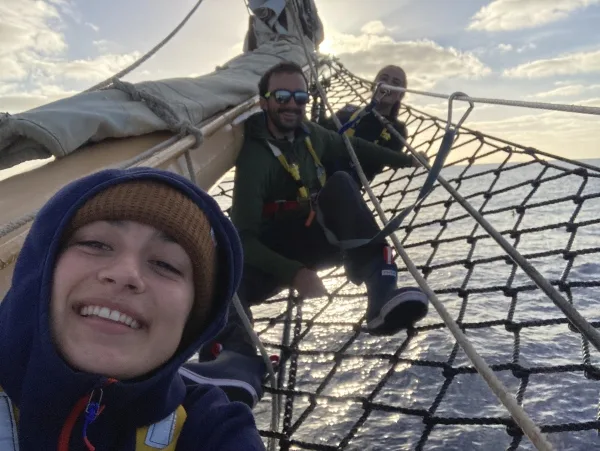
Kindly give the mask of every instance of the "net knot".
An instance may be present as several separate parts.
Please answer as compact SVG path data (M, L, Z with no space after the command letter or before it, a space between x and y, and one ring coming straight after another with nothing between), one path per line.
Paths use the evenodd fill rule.
M566 225L566 231L572 233L577 231L578 229L578 225L573 223L570 223Z
M514 377L517 378L521 379L529 377L531 373L530 369L525 368L519 364L511 364L511 371Z
M519 437L523 436L523 432L521 428L511 419L510 418L509 422L506 427L507 434L511 436L512 437Z
M450 379L457 375L459 370L453 367L449 364L445 363L443 368L442 373L445 378Z
M519 332L522 328L523 327L519 324L512 321L508 321L505 325L505 329L509 332Z
M584 375L587 379L594 380L600 380L600 368L598 368L592 365L585 365L584 374Z

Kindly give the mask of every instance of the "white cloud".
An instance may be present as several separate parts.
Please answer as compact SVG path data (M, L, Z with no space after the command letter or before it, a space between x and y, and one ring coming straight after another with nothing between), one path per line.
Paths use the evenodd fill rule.
M39 59L58 54L66 49L66 43L59 27L59 13L51 4L43 2L24 2L20 0L3 0L0 4L0 15L2 22L0 26L0 82L7 81L21 80L27 76L28 70L26 59Z
M327 40L322 47L322 51L335 54L352 71L358 75L367 78L372 78L383 66L392 62L398 62L408 72L409 86L416 89L432 89L438 81L449 78L463 78L470 79L482 77L490 74L491 70L471 52L462 52L451 47L443 47L430 40L406 41L397 41L388 35L364 34L355 35L330 32Z
M47 85L31 90L25 91L20 89L18 85L13 84L0 85L0 105L2 105L2 110L11 113L16 113L34 108L42 104L48 103L76 94L77 91L66 90L59 86L53 85Z
M532 43L528 43L520 47L516 50L518 54L519 53L522 53L529 50L533 50L537 48L536 44Z
M0 16L2 20L0 27L0 81L18 81L24 79L29 74L28 60L40 60L58 54L66 49L67 45L60 29L61 25L59 10L51 3L39 1L37 2L17 0L1 0L0 5Z
M503 31L531 28L558 21L565 18L574 11L585 8L593 4L600 3L600 0L495 0L481 8L471 19L468 30Z
M14 83L6 83L4 84L0 84L0 96L10 93L18 89L18 84Z
M598 129L596 116L583 115L555 112L534 113L519 115L496 121L474 121L465 125L469 128L507 140L518 143L523 146L528 146L557 155L565 155L565 149L568 149L568 157L576 159L585 158L597 158ZM600 106L600 98L579 103L586 106Z
M0 27L0 57L5 56L17 57L20 52L34 49L41 54L54 54L66 50L66 43L59 28L60 16L56 8L45 2L34 2L18 0L1 0L0 5L0 17L2 17L2 23Z
M98 26L92 23L88 22L86 22L85 25L89 27L96 32L100 32L98 31L100 30Z
M551 58L538 60L526 63L504 71L503 76L511 78L537 78L554 76L559 75L569 75L596 72L600 72L600 50L595 51L571 53Z
M53 0L43 1L21 0L0 0L0 81L0 103L2 111L17 112L73 94L73 86L86 87L109 77L131 63L141 55L137 52L122 54L111 42L100 40L94 42L101 54L97 57L70 61L66 57L67 43L63 32L65 27L64 16L78 21L79 14L70 0ZM91 29L98 29L94 24L86 23Z
M110 41L102 39L98 40L95 40L91 43L97 48L100 53L105 53L109 52L109 49L112 44L111 41Z
M466 122L465 127L496 137L558 155L568 156L570 158L596 158L598 154L598 135L597 116L520 108L516 110L501 106L482 104L478 103ZM410 98L409 104L421 111L443 119L447 117L447 101L441 101L415 96ZM453 120L459 118L465 110L464 102L458 102L453 112ZM596 97L576 103L583 106L600 106L600 98ZM414 132L414 128L409 127L409 132ZM492 160L499 161L496 155ZM460 157L464 156L458 151Z
M134 52L129 54L110 54L102 55L96 58L56 62L45 67L49 76L53 78L60 76L66 79L81 81L93 82L100 81L113 75L117 72L128 66L138 59L142 54L138 52Z
M385 26L381 21L372 21L367 23L361 28L361 32L365 34L381 35L386 33L388 30Z
M583 85L573 85L569 86L564 86L553 90L537 93L530 96L530 97L541 98L561 97L578 95L582 93L585 89Z
M27 71L19 62L8 56L4 56L0 55L0 82L7 80L9 81L14 80L18 80L23 78L27 75Z
M92 84L103 80L111 76L131 64L142 55L138 52L133 52L128 54L106 54L93 58L73 60L58 59L58 58L39 60L27 60L28 73L31 80L35 82L40 90L50 84L63 84L68 81L84 82L86 84Z
M600 84L586 86L579 84L574 84L570 85L564 85L558 88L548 91L537 93L528 97L535 98L543 98L566 97L570 97L579 95L583 93L600 89Z
M500 43L497 45L492 45L483 47L478 47L470 51L474 54L482 56L487 55L497 55L498 53L503 54L507 53L512 52L522 53L529 50L535 49L536 45L532 43L528 43L520 46L513 45L513 44Z
M585 106L600 107L600 98L593 98L583 101L577 103L580 105ZM598 85L594 85L597 87L598 87Z

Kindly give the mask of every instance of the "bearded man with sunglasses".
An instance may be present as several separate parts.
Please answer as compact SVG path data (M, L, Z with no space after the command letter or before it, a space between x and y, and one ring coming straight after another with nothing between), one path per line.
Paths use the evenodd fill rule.
M259 84L261 112L249 117L245 124L245 140L237 160L231 217L243 244L245 259L239 296L250 318L249 306L262 302L285 288L295 288L302 298L326 296L327 292L316 271L344 263L348 279L355 284L365 283L367 289L366 332L373 335L391 335L409 327L427 315L428 299L418 287L397 287L397 267L385 238L377 236L380 230L356 183L347 172L339 172L327 177L324 165L346 155L347 150L341 135L305 120L305 109L308 102L307 81L301 68L293 63L284 62L275 66L265 73ZM232 400L239 400L253 406L261 396L261 385L265 367L239 317L232 308L226 327L215 344L200 351L200 362L185 365L203 381L221 386ZM351 142L361 163L386 165L394 168L413 167L419 164L413 157L352 137ZM347 246L354 239L364 241L359 247Z

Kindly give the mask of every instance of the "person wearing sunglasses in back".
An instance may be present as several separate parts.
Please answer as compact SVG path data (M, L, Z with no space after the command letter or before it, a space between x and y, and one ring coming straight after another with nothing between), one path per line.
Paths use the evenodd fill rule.
M398 152L403 151L404 143L388 130L372 112L362 117L350 128L345 132L349 136L358 137ZM388 120L397 132L406 140L407 136L406 125L398 119L398 115L401 103L405 93L398 91L388 91L384 93L384 88L378 86L373 93L373 98L378 100L374 110L379 112L384 118ZM407 79L405 71L397 66L389 65L382 68L374 79L375 85L384 84L403 88L407 88ZM348 171L360 185L359 178L349 157L345 156L325 169L329 174L339 170ZM353 104L348 104L335 113L342 125L354 119L359 115L361 107ZM362 165L365 175L369 182L373 180L376 175L382 172L383 164ZM325 127L334 131L338 130L332 118L329 117L319 122Z
M367 288L366 331L373 335L391 335L409 327L427 315L428 299L419 288L397 286L397 267L385 238L378 238L351 250L341 251L340 241L373 239L380 230L356 183L347 172L340 171L328 177L324 166L348 154L342 137L337 133L305 120L305 109L308 102L307 81L301 68L294 63L284 62L269 69L260 80L259 87L261 112L249 117L245 124L245 140L237 160L231 216L241 238L245 259L239 297L250 318L249 307L264 301L284 288L294 288L302 298L326 296L327 292L316 271L344 263L349 280L356 284L365 283ZM239 400L253 406L262 395L261 384L266 368L236 312L232 308L225 328L213 344L200 350L199 362L185 364L196 380L221 386L232 400ZM350 140L361 163L385 165L395 168L414 167L420 164L411 156L397 152L352 136Z

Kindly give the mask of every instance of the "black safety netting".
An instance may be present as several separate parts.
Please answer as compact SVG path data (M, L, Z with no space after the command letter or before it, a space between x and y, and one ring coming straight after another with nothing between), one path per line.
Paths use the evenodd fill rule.
M255 329L270 353L280 355L283 362L278 371L278 390L265 385L265 397L254 410L262 436L278 438L281 450L507 449L534 449L482 379L431 305L429 315L412 329L390 337L371 337L365 329L366 291L364 285L356 286L346 280L342 266L321 272L329 297L300 301L287 291L254 308ZM586 450L600 448L598 408L600 369L600 353L581 336L562 313L447 190L438 184L422 205L406 219L396 234L410 257L483 358L557 449ZM600 245L600 169L584 162L549 159L544 153L461 127L441 175L558 290L595 327L600 326ZM414 202L426 176L426 169L385 170L370 185L390 218ZM354 76L337 62L331 62L323 74L323 85L334 111L349 103L363 106L370 97L372 85ZM438 150L447 122L405 105L399 117L407 126L411 146L433 158ZM233 178L231 173L211 192L225 210L231 205ZM270 431L271 397L275 392L282 395L280 430ZM415 285L414 280L399 258L399 285ZM315 121L324 107L317 97L308 110Z

